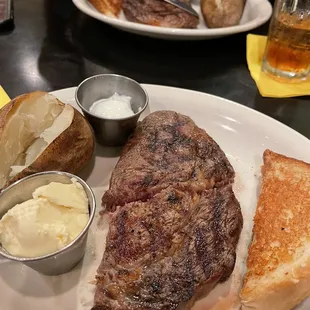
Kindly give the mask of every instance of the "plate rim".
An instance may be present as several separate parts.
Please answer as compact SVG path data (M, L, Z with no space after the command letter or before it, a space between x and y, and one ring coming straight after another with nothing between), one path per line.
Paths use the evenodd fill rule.
M222 36L234 34L247 31L255 28L260 26L265 23L269 20L272 14L273 8L271 4L268 0L259 0L259 2L265 6L266 11L266 15L254 19L244 24L230 27L211 29L189 29L167 28L156 26L146 25L128 21L124 21L119 19L107 16L101 13L94 9L92 9L87 0L72 0L74 4L79 10L83 12L87 15L92 17L98 20L118 28L128 31L134 31L146 34L181 37L185 36L192 37L205 37Z
M140 83L142 87L146 88L146 92L148 87L155 88L163 88L168 89L172 91L177 91L188 92L196 94L201 95L218 100L219 100L223 103L230 105L228 106L233 106L237 109L242 110L247 112L245 113L251 113L259 117L264 119L270 123L278 127L281 127L281 129L290 131L290 133L304 140L304 142L310 144L310 139L304 135L294 129L272 117L245 105L229 99L205 92L184 88L164 85L158 84ZM73 94L72 98L75 101L74 95L76 86L72 87L59 89L49 92L49 93L54 94L58 92L62 92L71 91Z

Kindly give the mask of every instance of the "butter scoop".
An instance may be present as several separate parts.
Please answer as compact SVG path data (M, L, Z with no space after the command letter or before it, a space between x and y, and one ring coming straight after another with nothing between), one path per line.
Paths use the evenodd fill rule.
M82 185L72 178L72 184L66 184L54 182L36 189L33 194L33 198L16 205L5 214L0 221L0 241L3 247L12 255L23 257L36 257L52 253L64 247L76 238L85 227L89 219L88 208L88 200Z
M72 183L70 184L65 184L57 182L52 182L47 185L39 187L34 191L33 196L34 199L41 198L45 198L51 203L64 207L73 209L77 212L88 213L88 200L85 192L81 184L76 181L75 179L71 179Z

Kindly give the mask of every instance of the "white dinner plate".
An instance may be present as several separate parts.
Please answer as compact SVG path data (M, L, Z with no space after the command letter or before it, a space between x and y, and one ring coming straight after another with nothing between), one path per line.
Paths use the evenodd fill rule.
M247 254L244 245L249 243L251 237L252 221L256 206L259 189L260 169L262 162L262 154L266 148L310 162L310 143L308 139L286 126L271 118L253 110L228 100L207 94L183 89L152 85L143 85L148 93L150 98L149 108L142 117L153 111L167 109L176 111L190 116L198 125L209 133L226 153L236 172L236 178L234 186L235 194L240 202L244 219L244 225L238 246L236 266L230 280L216 287L207 298L195 304L193 310L224 309L238 309L238 300L236 300L245 268L244 261ZM95 272L100 262L104 250L106 234L108 227L104 217L100 222L97 214L89 233L87 249L83 261L69 273L59 276L44 276L19 263L0 258L0 282L1 310L53 310L57 309L66 310L90 310L93 301ZM101 198L108 185L109 179L114 166L118 159L117 154L119 150L112 148L104 148L97 145L95 160L80 174L93 189L95 193L99 212ZM75 88L70 88L53 92L61 101L77 106L74 99ZM298 310L305 310L310 309L310 302L306 301Z
M200 0L194 0L192 6L198 13L200 17L200 22L197 29L184 29L168 28L146 25L128 21L127 20L122 12L119 18L114 18L106 16L98 11L86 0L73 0L73 3L83 12L88 15L112 26L128 32L151 37L174 40L200 40L216 38L234 34L251 30L258 27L268 21L272 13L272 7L268 0L247 0L242 18L239 25L223 28L209 29L204 25L199 3Z

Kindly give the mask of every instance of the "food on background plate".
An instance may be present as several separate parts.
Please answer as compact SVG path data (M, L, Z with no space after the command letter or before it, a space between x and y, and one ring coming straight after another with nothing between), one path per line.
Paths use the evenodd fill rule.
M0 221L0 242L4 249L11 255L28 258L41 256L55 252L63 248L77 237L85 227L89 219L88 200L85 192L81 184L77 180L73 179L71 184L65 184L57 182L53 182L37 188L32 194L33 198L16 205L3 216Z
M256 310L267 309L287 310L292 309L304 299L310 295L310 249L309 245L310 227L310 164L266 150L264 154L264 164L262 168L262 186L254 220L253 239L249 249L247 264L247 271L241 293L242 309L258 309Z
M196 28L199 22L199 18L181 9L163 1L164 0L143 0L139 1L133 0L123 0L123 10L126 17L129 21L156 26L172 28ZM183 2L189 4L189 1L185 1Z
M239 24L240 20L242 16L245 5L246 0L201 0L200 4L203 17L206 24L209 28L218 28L234 26Z
M122 0L89 0L89 1L97 10L105 15L112 17L118 17L120 13L122 6Z
M234 269L237 245L243 222L240 206L233 193L234 170L223 152L213 139L203 130L197 127L190 118L171 111L158 111L147 116L138 126L134 134L127 143L113 172L109 189L102 199L107 211L112 211L105 252L101 264L97 271L97 286L92 310L107 309L175 309L182 307L189 309L196 300L209 293L216 284L225 281Z
M116 0L90 0L90 3L100 12L107 16L118 17L122 8L127 20L138 23L156 26L172 28L187 28L192 29L197 27L199 23L199 18L190 14L185 11L162 0L142 0L138 1L134 0L124 0L120 1ZM219 28L235 26L240 22L244 9L246 0L201 0L200 5L203 18L205 23L208 28ZM189 0L180 0L187 4L191 4Z
M85 166L90 159L94 151L95 143L93 132L89 124L83 116L75 109L70 105L64 104L52 95L40 91L18 96L0 110L0 190L15 182L15 181L33 173L50 170L67 171L65 172L75 173Z
M134 112L131 107L131 98L130 96L120 95L116 93L111 96L111 97L104 99L100 99L96 101L90 106L89 111L95 115L109 119L116 119L129 117L134 115Z

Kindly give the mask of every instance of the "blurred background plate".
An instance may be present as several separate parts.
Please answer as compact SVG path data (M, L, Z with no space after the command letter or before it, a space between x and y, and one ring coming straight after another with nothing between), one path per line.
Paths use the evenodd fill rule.
M119 19L106 16L99 12L86 0L73 0L73 2L81 11L90 16L119 29L132 33L150 37L173 40L201 40L217 38L251 30L256 28L268 21L272 13L272 7L268 0L247 0L240 24L232 27L212 29L208 29L205 25L203 21L199 4L192 3L193 8L199 13L200 19L200 23L197 29L186 29L166 28L141 24L127 21L122 12Z

